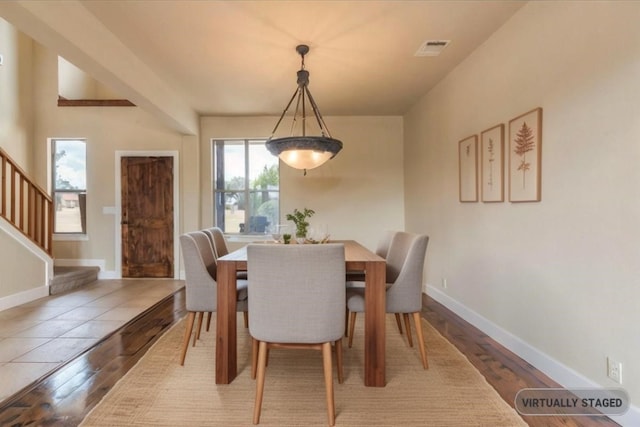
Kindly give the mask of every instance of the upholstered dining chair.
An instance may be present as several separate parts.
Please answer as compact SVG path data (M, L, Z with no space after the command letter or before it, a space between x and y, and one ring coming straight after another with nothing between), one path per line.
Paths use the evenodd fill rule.
M383 235L378 242L375 252L378 256L386 259L387 258L390 245L393 238L396 235L397 231L387 230ZM347 271L347 281L346 285L347 289L356 288L365 288L365 281L364 273L360 272L351 272ZM402 325L399 312L395 316L398 329L401 335L402 333ZM348 326L345 324L345 335L348 335ZM348 315L346 320L348 321Z
M212 313L217 311L216 257L209 239L203 231L194 231L180 236L180 243L184 262L185 272L186 307L188 314L183 344L181 353L180 364L184 365L186 355L196 316L198 314L198 324L193 343L195 345L202 323L203 312ZM237 310L247 312L247 281L237 281L238 297Z
M387 229L379 240L376 247L375 253L379 256L386 259L390 243L394 236L397 231L388 230ZM346 275L347 281L347 287L364 287L364 274L360 271L347 271Z
M210 240L212 246L217 259L228 254L229 252L224 233L219 227L210 227L202 230ZM237 280L247 280L247 274L245 271L237 272ZM206 327L206 331L210 331L211 313L208 313ZM244 319L245 327L248 327L248 314L245 310L244 315Z
M229 251L225 237L223 232L221 228L217 227L213 227L202 230L208 235L211 240L215 253L216 251L217 258L227 255ZM243 280L247 279L247 273L243 271L237 273L237 278Z
M402 232L397 232L391 241L387 258L387 269L386 312L403 315L409 345L413 347L410 324L409 313L413 315L423 367L427 370L428 364L422 331L420 313L422 306L422 277L428 240L428 236ZM350 314L349 325L349 348L352 344L357 312L364 312L365 300L365 289L356 287L347 290L347 308Z
M227 255L229 252L224 235L223 231L218 227L211 227L203 230L210 238L215 251L218 258Z
M346 296L344 287L345 267L344 245L337 243L312 245L274 245L250 244L247 248L247 263L250 289L248 304L251 315L249 319L249 331L254 341L252 363L252 373L257 369L256 390L253 423L259 424L263 397L268 350L276 348L299 349L311 348L322 350L327 409L329 425L335 425L335 413L332 368L332 342L335 346L339 383L343 383L342 360L342 340L344 324Z

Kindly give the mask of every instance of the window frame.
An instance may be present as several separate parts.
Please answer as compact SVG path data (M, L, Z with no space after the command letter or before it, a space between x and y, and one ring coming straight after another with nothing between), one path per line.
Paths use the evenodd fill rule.
M54 240L88 240L86 221L86 205L88 173L87 160L87 138L50 138L50 145L51 149L50 154L51 174L50 172L51 188L51 194L54 204L53 236ZM84 144L85 167L84 174L85 188L81 189L59 189L56 187L57 181L57 163L56 158L58 142L71 142L69 141L79 142ZM84 195L85 202L85 213L84 222L82 219L82 213L80 213L81 231L59 231L56 229L57 223L57 213L58 203L57 194L69 194L77 194L80 201L80 195ZM80 202L78 202L78 205L82 210Z
M221 195L235 193L242 193L246 204L244 211L244 224L249 224L251 215L251 210L250 205L253 195L265 192L265 189L251 189L251 182L250 147L253 145L262 145L267 153L265 144L267 138L211 138L211 147L212 185L213 224L223 230L225 234L240 236L257 236L267 234L268 230L263 233L257 232L252 232L249 228L245 226L243 231L238 230L237 232L227 230L225 222L225 209L223 203L226 198L221 199ZM243 190L229 190L225 188L225 183L224 150L226 142L231 142L237 144L242 142L244 155L244 186ZM278 170L278 189L268 189L268 193L278 193L278 214L280 210L280 161L276 162ZM218 209L221 205L223 209Z

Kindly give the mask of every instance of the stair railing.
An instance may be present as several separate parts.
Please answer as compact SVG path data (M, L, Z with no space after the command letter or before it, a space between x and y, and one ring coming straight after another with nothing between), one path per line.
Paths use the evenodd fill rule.
M35 184L6 152L0 147L1 174L0 199L0 216L4 218L23 234L35 243L52 257L52 240L54 215L52 198L42 188Z

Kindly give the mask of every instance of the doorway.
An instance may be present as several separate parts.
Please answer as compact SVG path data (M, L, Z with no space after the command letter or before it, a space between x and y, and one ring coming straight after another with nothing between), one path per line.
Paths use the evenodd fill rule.
M177 153L135 152L137 153L117 153L116 163L119 167L117 191L120 201L119 230L116 248L120 253L115 255L122 278L175 278L177 251L176 247L177 205Z

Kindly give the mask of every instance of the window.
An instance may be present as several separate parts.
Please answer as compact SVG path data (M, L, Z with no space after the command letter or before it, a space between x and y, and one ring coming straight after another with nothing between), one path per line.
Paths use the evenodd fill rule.
M52 190L55 206L55 212L53 232L57 234L86 234L86 144L84 140L74 139L53 139L52 144Z
M268 232L271 225L278 224L279 216L279 159L267 151L264 140L234 139L232 140L213 140L214 202L214 224L227 233L256 234L264 234Z

